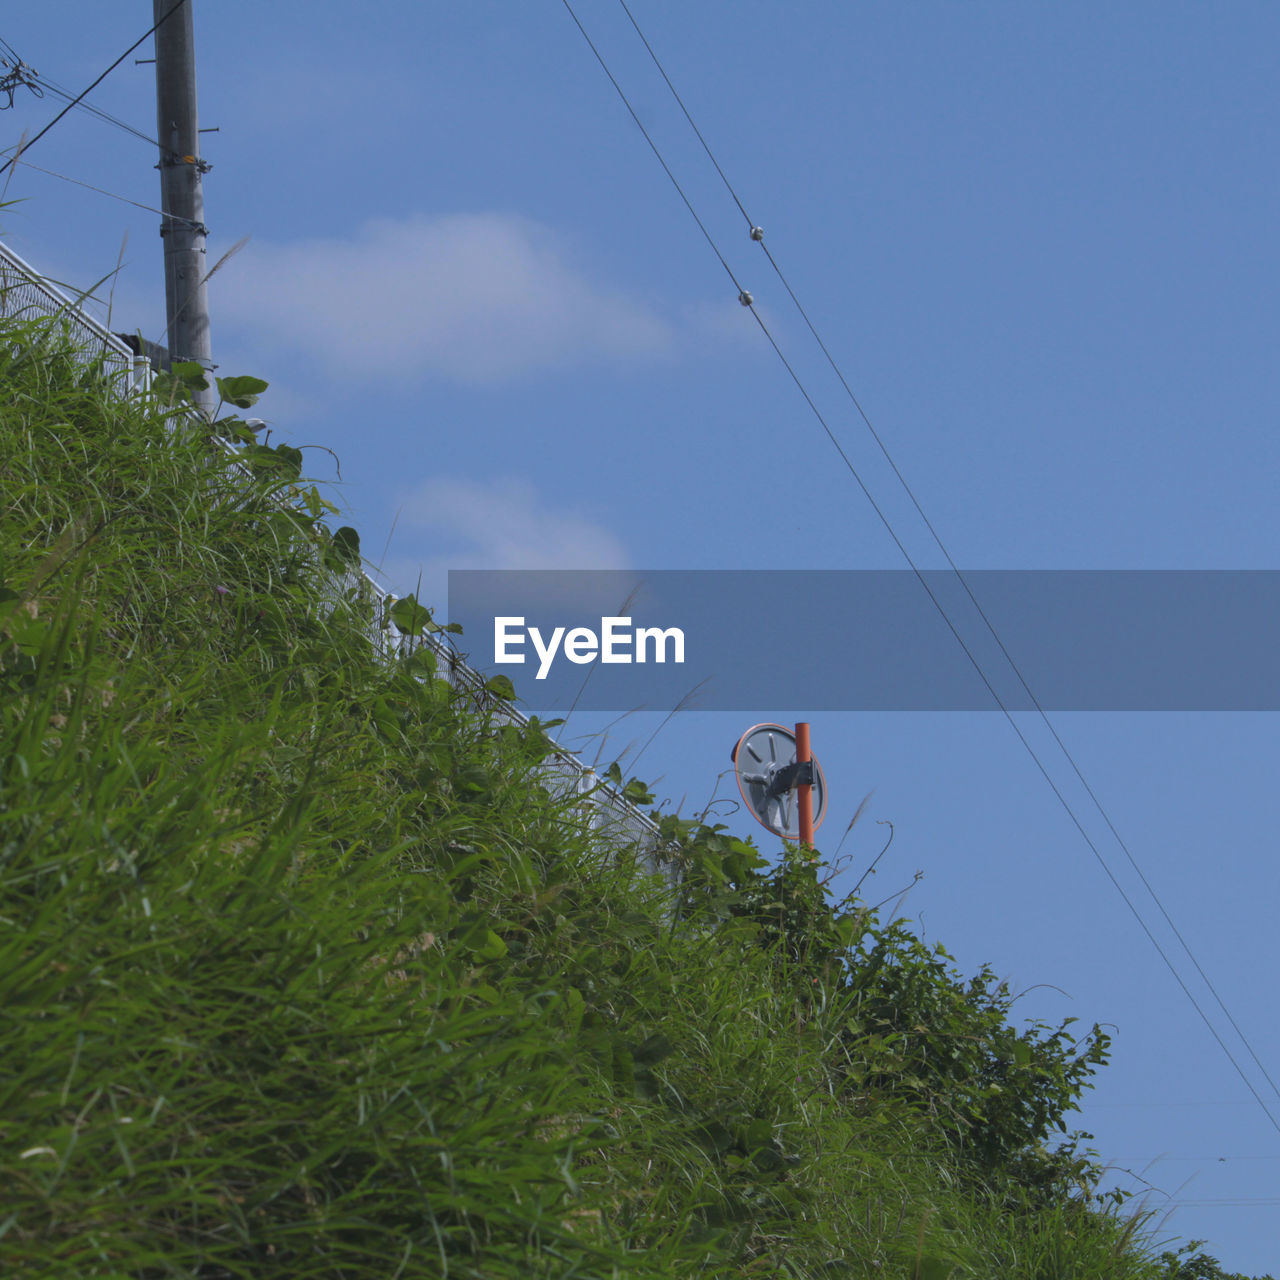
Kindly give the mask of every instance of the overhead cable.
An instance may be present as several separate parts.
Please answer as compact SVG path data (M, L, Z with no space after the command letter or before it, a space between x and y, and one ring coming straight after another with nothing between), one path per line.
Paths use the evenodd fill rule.
M37 99L43 97L43 91L37 81L37 73L23 61L8 44L0 40L0 46L5 52L6 56L0 57L0 66L6 69L0 77L0 92L8 100L0 104L0 110L12 109L15 104L15 95L20 88L28 88Z
M85 101L79 101L67 90L37 73L36 86L49 92L65 101L72 102L78 109L128 133L140 140L159 149L162 145L147 133L137 129L123 120Z
M127 49L88 86L66 106L35 135L24 143L22 150L28 149L44 136L75 106L95 88L166 21L184 5L187 0L177 0L154 25ZM11 157L0 168L1 175L14 164L15 158Z
M1275 1095L1280 1099L1280 1087L1259 1057L1148 878L1019 668L894 458L765 241L761 228L754 222L626 1L618 1L724 186L749 227L752 241L758 243L812 336L893 473L1023 689L1036 712L1164 920Z
M185 222L194 226L198 224L189 219L174 215L163 210L131 199L72 177L35 165L26 159L23 151L17 150L12 160L26 168L77 185L94 192L131 205L145 211L158 214L174 222Z
M1272 1113L1267 1104L1229 1048L1219 1032L1192 992L1165 950L1160 943L1128 894L1120 883L1096 844L1089 835L1070 803L1055 781L1033 746L1019 727L1005 703L998 693L947 613L945 609L929 585L927 580L889 520L887 516L873 497L864 481L815 402L797 373L786 357L764 320L756 308L752 296L743 289L702 219L698 214L650 134L641 121L638 115L618 81L612 72L576 14L569 0L562 0L565 6L584 39L604 71L624 105L655 155L664 171L674 186L692 217L723 267L738 290L740 302L751 310L752 314L761 330L791 378L830 441L837 451L849 472L860 488L864 496L915 575L944 622L949 629L982 682L990 693L999 710L1002 712L1010 726L1028 754L1037 767L1067 815L1093 854L1106 875L1162 960L1178 985L1192 1006L1239 1076L1274 1129L1280 1134L1280 1121ZM742 204L737 198L719 165L715 164L717 168L743 214L751 228L751 239L763 244L763 234L758 226L753 223ZM999 637L995 635L994 629L974 600L973 602L999 644ZM1237 1033L1245 1043L1257 1063L1257 1056L1253 1051L1247 1040L1236 1026ZM948 554L947 558L953 570L963 583L963 578ZM1274 1090L1276 1086L1270 1076L1259 1062L1260 1067ZM870 421L858 404L859 411L870 428ZM788 291L798 307L799 302L788 286ZM1045 714L1033 697L1033 703L1040 711L1041 717ZM817 338L816 329L810 323L809 327ZM906 482L899 472L899 479L906 488ZM1008 660L1007 652L1002 644L1000 644L1002 650ZM710 150L703 139L703 145L710 155ZM917 507L923 518L924 514L917 502ZM935 531L934 536L941 547L941 543ZM692 124L691 118L686 110L686 116ZM887 453L884 446L881 442L880 448ZM775 263L774 268L781 275L780 271ZM694 128L700 139L702 134ZM1095 795L1094 803L1099 804ZM768 255L772 264L772 255ZM1013 666L1011 658L1009 659L1011 667ZM632 16L632 24L636 25ZM828 360L832 359L828 352ZM631 16L629 10L627 10L628 16ZM848 392L852 397L852 390ZM1020 681L1022 676L1018 672ZM1066 747L1062 747L1064 754ZM1062 746L1060 739L1058 745ZM653 51L650 46L651 56ZM1183 945L1186 950L1185 940ZM1013 668L1017 673L1017 667ZM1132 854L1129 858L1132 862ZM647 47L649 42L645 41ZM1093 795L1091 789L1089 794ZM1219 996L1218 1001L1222 1003ZM1230 1020L1229 1011L1227 1015ZM1233 1025L1235 1020L1231 1019Z

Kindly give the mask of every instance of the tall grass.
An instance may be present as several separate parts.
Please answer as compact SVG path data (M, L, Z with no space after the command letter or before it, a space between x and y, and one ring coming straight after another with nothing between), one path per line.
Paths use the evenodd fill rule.
M858 1088L848 1067L850 1008L749 931L679 923L670 892L537 781L542 732L496 725L467 705L417 656L375 660L366 603L324 594L326 533L298 478L265 467L249 477L218 465L204 432L163 404L121 397L46 328L6 324L0 342L0 1275L42 1277L580 1277L1019 1277L1155 1277L1138 1225L1075 1199L1049 1205L984 1195L958 1175L944 1134L902 1099Z

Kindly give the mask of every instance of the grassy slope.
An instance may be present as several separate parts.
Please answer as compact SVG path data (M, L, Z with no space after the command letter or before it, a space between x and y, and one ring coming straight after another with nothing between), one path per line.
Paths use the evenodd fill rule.
M231 481L197 431L83 382L75 364L10 326L0 361L0 1275L44 1277L572 1277L801 1276L1145 1277L1160 1274L1126 1221L1066 1198L1032 1209L1006 1188L997 1208L956 1175L941 1136L921 1109L851 1085L847 1007L807 992L784 956L747 934L672 927L670 903L529 776L544 745L538 733L496 732L412 660L378 665L362 637L363 603L318 604L326 535L287 470Z

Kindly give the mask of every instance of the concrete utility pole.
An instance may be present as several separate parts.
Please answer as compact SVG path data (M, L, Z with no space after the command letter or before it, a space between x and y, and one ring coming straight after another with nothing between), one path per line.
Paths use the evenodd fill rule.
M204 224L202 177L209 167L200 157L196 89L192 0L153 0L154 21L160 24L155 33L157 104L157 139L160 143L161 200L166 289L167 345L173 361L194 361L212 371L207 293L205 285L207 229ZM211 390L196 394L196 404L210 417L217 403L210 376Z

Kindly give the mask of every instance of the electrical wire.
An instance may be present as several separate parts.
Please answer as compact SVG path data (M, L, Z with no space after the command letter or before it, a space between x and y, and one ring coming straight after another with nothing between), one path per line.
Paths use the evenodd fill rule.
M1045 726L1112 836L1212 997L1278 1099L1280 1088L1260 1058L1148 878L1019 668L894 458L768 246L758 225L754 222L626 1L618 0L621 7L750 230L752 240L758 243L817 345L950 568Z
M1194 1207L1198 1208L1209 1207L1241 1207L1280 1206L1280 1197L1259 1197L1255 1198L1182 1199L1173 1199L1161 1203L1160 1208L1166 1209Z
M3 60L7 60L10 64L20 66L26 66L25 62L18 53L18 51L0 36L0 52L6 56ZM34 73L34 68L27 68L30 70Z
M12 109L15 104L15 94L19 88L28 88L36 98L44 97L42 88L37 84L37 74L34 69L25 64L18 54L5 42L0 42L6 56L0 58L0 66L10 69L0 79L0 94L7 96L7 102L0 104L0 110Z
M27 150L44 136L75 106L95 88L166 21L184 5L187 0L177 0L157 22L122 54L84 90L66 106L35 135L24 144L22 150ZM0 166L1 175L14 164L16 157L12 157Z
M110 124L159 149L163 146L155 139L119 118L86 101L80 101L69 91L24 62L14 49L0 37L0 66L11 66L15 69L10 75L0 79L0 93L8 92L10 100L7 105L0 105L0 110L13 106L13 94L17 87L27 87L37 98L43 98L47 92Z
M85 101L77 101L70 92L36 72L36 85L64 100L73 103L78 109L122 130L158 149L163 149L162 144L147 134L135 128L123 120Z
M676 101L711 163L716 170L728 192L749 226L753 227L754 223L686 106L682 98L634 16L624 0L618 0L623 10Z
M1122 1162L1128 1164L1153 1164L1166 1161L1175 1162L1218 1163L1231 1163L1239 1161L1269 1161L1280 1160L1280 1154L1274 1155L1197 1156L1162 1155L1153 1156L1117 1158L1117 1163Z
M147 205L83 181L33 164L25 158L22 152L18 152L12 159L24 167L78 186L128 204L145 211L158 214L172 222L184 222L194 227L200 225L190 219L177 216L155 207Z
M768 246L692 116L658 56L625 0L619 3L745 221L827 361L944 557L1054 740L1188 958L1277 1097L1280 1090L1208 976L1077 763L1044 710L980 604L929 517L869 417Z
M570 0L561 0L573 21L638 128L710 247L739 293L740 299L749 297L742 288L727 261L649 133L572 7Z
M750 309L763 333L866 498L1003 715L1072 823L1184 994L1276 1131L1280 1135L1280 1124L1245 1072L1123 887L1039 755L1015 720L881 508L875 501L861 476L757 310L753 305Z
M703 221L696 211L615 77L574 11L570 0L561 0L634 121L662 166L703 235L739 292L739 300L750 309L759 327L875 513L915 575L936 609L1061 806L1180 988L1274 1129L1280 1134L1280 1120L1276 1118L1200 1004L1141 914L1129 894L1125 891L1094 841L1089 835L1070 803L1049 772L1035 749L1022 731L942 605L879 504L874 499L865 482L754 305L752 297L741 288L733 271ZM732 189L720 166L711 158L733 195L735 202L752 228L752 239L763 244L762 236L758 237L755 233L759 229L751 221L743 206ZM1229 1013L1222 1007L1259 1067L1275 1089L1275 1085ZM1014 666L1007 652L975 599L973 602L1007 659ZM949 555L947 557L952 569L963 583L963 578ZM917 501L916 506L932 532L933 528ZM1040 704L1032 697L1033 702L1042 718L1046 718ZM710 150L694 124L694 129L710 156ZM860 405L857 407L870 428L872 424ZM1091 789L1085 783L1090 795L1093 797L1095 805L1102 807ZM910 490L900 472L898 472L898 478L910 494ZM623 6L638 32L638 26L624 3ZM641 38L650 50L651 56L657 59L641 32ZM798 307L800 303L788 286L788 291ZM1056 733L1053 734L1061 749L1067 754ZM694 123L686 108L685 115L692 125ZM942 546L936 531L933 532L936 541ZM811 330L817 338L816 329L810 324ZM888 457L883 442L879 445ZM1184 950L1188 950L1185 941L1179 937L1183 943ZM670 79L662 73L670 86ZM683 110L683 102L676 96ZM872 432L880 440L873 427ZM771 262L774 260L766 250ZM852 391L846 387L852 397ZM1217 997L1221 1006L1221 999ZM969 593L972 601L972 592ZM1027 683L1023 682L1025 689ZM674 86L671 86L674 94ZM1132 862L1132 854L1129 855ZM898 469L894 467L895 473ZM1052 726L1049 726L1052 733ZM825 344L823 350L826 351Z

